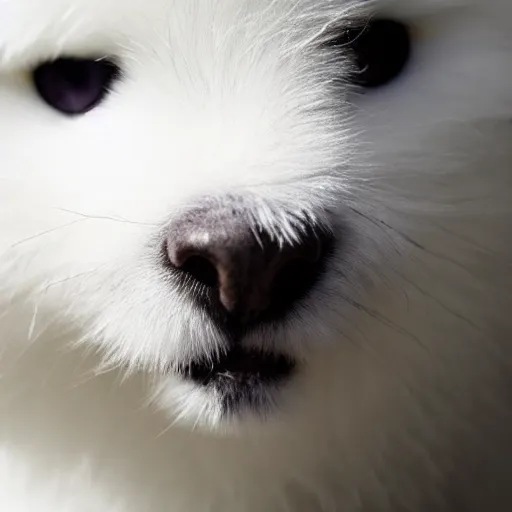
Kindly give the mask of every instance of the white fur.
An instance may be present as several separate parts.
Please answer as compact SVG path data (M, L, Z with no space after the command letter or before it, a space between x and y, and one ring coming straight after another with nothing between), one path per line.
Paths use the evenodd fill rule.
M314 0L1 0L0 15L0 510L8 512L125 512L476 511L512 510L512 492L508 483L512 459L511 288L512 35L509 0L377 0L373 2ZM327 207L336 213L328 222L339 237L345 224L350 235L324 280L289 323L271 332L255 334L245 343L260 347L262 340L301 359L304 369L275 399L278 407L265 418L243 416L227 424L214 397L174 377L162 377L163 370L198 354L223 350L223 338L164 278L155 258L155 239L169 219L208 196L221 202L227 194L238 198L255 221L283 239L296 236L303 220L320 216ZM404 21L414 28L414 54L408 71L389 87L364 94L334 86L331 79L346 74L348 62L330 59L318 46L331 28L375 13ZM70 120L49 109L35 94L27 73L37 62L57 55L118 55L125 75L103 105L77 120Z

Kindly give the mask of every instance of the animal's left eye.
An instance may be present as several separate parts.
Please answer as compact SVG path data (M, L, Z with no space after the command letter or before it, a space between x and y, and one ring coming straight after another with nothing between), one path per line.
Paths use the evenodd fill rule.
M348 49L352 55L355 68L350 78L354 84L367 88L374 88L386 85L398 77L405 68L409 60L411 52L411 35L408 27L402 23L393 20L383 19L376 19L365 24L348 28L342 35L331 42L333 46Z

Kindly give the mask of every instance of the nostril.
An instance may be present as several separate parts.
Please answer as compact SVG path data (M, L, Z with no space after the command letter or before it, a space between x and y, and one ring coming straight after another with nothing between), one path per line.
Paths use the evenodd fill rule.
M213 263L203 256L196 255L192 255L185 260L183 264L178 267L184 273L188 274L201 284L211 288L218 287L218 275L217 270Z
M277 313L282 309L287 309L291 304L301 300L313 286L319 275L319 266L321 262L321 256L317 258L295 258L288 261L280 268L275 277L272 289L272 304L271 308Z
M215 264L206 256L197 251L197 250L186 245L171 243L168 239L164 245L164 251L168 263L173 269L178 270L183 274L192 277L195 281L208 287L213 288L218 286L218 273Z

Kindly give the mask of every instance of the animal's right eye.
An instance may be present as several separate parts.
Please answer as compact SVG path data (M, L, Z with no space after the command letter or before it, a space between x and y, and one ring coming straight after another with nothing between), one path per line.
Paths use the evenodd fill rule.
M120 74L119 69L112 61L104 59L97 60L91 59L65 58L58 59L40 64L33 72L33 81L36 89L41 98L50 106L59 112L70 115L83 114L97 106L104 98L113 82Z
M405 68L409 60L411 52L411 35L408 27L400 22L387 19L376 19L345 30L342 35L331 42L332 46L348 49L353 58L355 70L350 77L354 84L366 88L375 88L383 86L396 79Z

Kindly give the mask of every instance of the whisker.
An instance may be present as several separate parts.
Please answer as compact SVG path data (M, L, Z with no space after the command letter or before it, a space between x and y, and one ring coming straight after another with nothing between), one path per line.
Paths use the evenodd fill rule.
M80 220L75 220L65 224L49 229L16 242L9 247L12 249L18 247L23 244L36 239L55 232L62 229L69 227L80 222L82 222L86 219L78 219Z
M63 212L68 213L79 216L85 219L96 220L104 220L122 223L147 226L157 226L157 223L148 223L135 221L123 218L124 217L114 217L98 215L92 215L77 211L64 208L57 208L58 210Z

